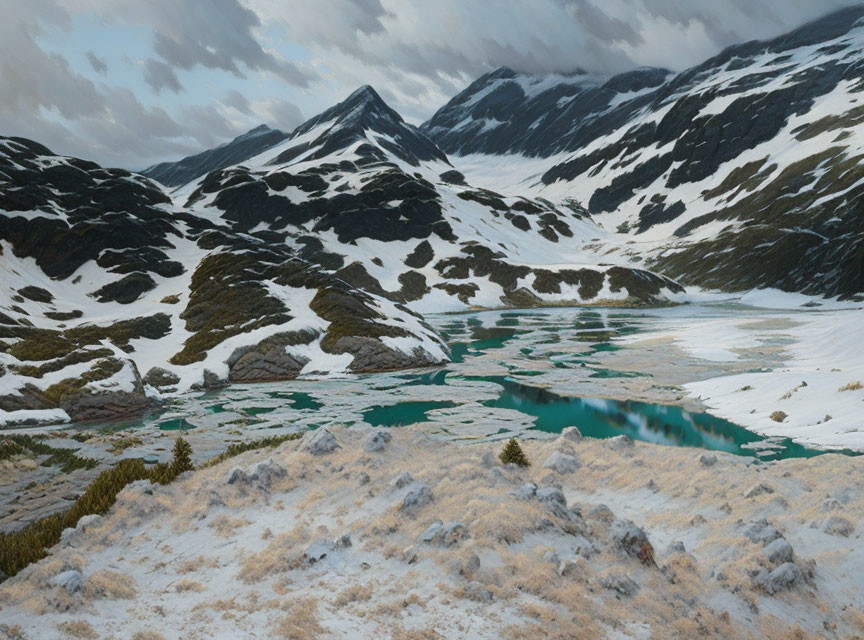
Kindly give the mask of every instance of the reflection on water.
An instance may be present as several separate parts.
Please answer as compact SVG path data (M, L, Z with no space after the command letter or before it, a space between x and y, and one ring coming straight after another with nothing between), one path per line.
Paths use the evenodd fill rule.
M568 426L577 426L585 437L604 438L626 434L634 439L663 445L699 447L742 455L753 456L753 449L744 445L761 442L764 438L744 428L706 413L692 413L677 407L630 401L619 401L607 399L562 397L545 389L529 386L510 379L497 381L503 386L502 396L486 405L517 410L536 417L535 428L556 433ZM783 448L771 450L771 454L760 456L766 458L808 457L820 454L817 450L805 448L789 441L783 441Z

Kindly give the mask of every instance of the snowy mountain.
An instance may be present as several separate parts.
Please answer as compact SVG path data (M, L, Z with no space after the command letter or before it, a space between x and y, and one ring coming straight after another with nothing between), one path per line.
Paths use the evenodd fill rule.
M285 139L289 134L263 124L218 147L182 159L178 161L161 163L150 167L140 173L170 187L175 187L187 183L212 171L230 166L244 161L274 146Z
M845 9L774 40L733 46L703 64L663 80L662 70L643 70L605 80L581 74L571 78L523 76L503 69L480 79L435 114L421 129L451 154L453 164L489 165L510 175L496 180L518 185L524 193L558 202L567 197L582 203L607 234L603 240L664 274L704 287L740 291L763 285L814 294L850 296L864 291L861 210L864 185L864 135L861 99L864 95L864 7ZM638 251L623 247L630 240L639 243ZM511 160L505 164L495 157L503 154Z
M595 127L619 127L644 103L642 99L665 82L671 73L664 69L644 68L610 77L578 71L568 75L531 75L517 73L507 68L500 68L478 79L439 110L420 128L449 154L518 154L547 157L556 153L578 149L596 136Z
M628 299L650 304L664 299L662 291L679 291L677 284L642 271L607 264L601 267L583 259L582 246L594 227L581 211L520 197L505 198L494 192L470 187L431 141L403 120L369 87L363 87L339 104L299 127L286 141L243 165L216 172L177 191L176 198L192 213L294 246L301 255L358 287L424 311L484 306L579 303Z

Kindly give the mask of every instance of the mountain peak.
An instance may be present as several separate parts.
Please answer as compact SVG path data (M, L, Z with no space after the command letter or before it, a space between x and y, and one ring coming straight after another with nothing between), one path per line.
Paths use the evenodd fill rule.
M299 139L321 127L321 133L313 140L305 141L284 151L274 159L273 163L289 162L314 147L318 148L308 159L319 158L345 149L360 141L378 140L374 144L383 148L386 152L374 152L375 157L390 154L416 166L420 161L433 160L448 162L444 153L428 138L403 120L399 113L390 107L370 85L363 85L350 94L347 98L301 125L291 136Z
M322 118L329 113L329 117L344 120L363 120L365 116L370 115L377 117L383 117L401 123L402 119L398 112L391 108L370 85L363 85L350 94L347 98L322 114ZM369 122L363 125L368 126Z
M359 87L346 98L345 103L353 100L372 101L378 101L383 102L383 100L380 96L374 89L372 86L367 84Z

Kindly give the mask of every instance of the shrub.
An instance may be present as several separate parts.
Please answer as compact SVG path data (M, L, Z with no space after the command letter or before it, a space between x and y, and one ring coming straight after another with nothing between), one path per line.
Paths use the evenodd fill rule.
M198 468L205 468L213 466L244 452L269 447L274 447L286 441L298 439L302 437L303 433L295 433L278 436L273 436L249 442L232 444L227 447L225 451L210 459L204 463Z
M854 382L851 382L843 386L838 389L839 392L858 390L862 389L862 384L859 380Z
M57 466L65 473L80 469L92 469L99 463L94 459L78 457L74 449L52 447L29 435L13 434L0 439L0 460L8 459L16 455L21 455L28 452L33 456L48 455L47 459L42 462L42 466Z
M192 447L184 438L178 437L173 448L172 471L177 475L189 470L193 470L194 466L191 460Z
M519 444L515 438L511 438L506 445L499 456L500 460L505 464L515 464L522 467L526 467L531 465Z

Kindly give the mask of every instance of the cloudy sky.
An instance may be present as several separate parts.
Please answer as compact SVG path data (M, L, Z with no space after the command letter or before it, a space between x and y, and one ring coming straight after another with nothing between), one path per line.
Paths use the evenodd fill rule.
M477 76L500 65L535 73L583 69L611 73L647 64L679 70L701 61L732 43L778 35L827 12L853 3L848 0L435 0L72 0L4 0L0 32L0 134L33 137L59 153L80 156L106 165L140 168L212 147L263 122L287 130L346 96L359 85L370 84L409 121L419 123Z

